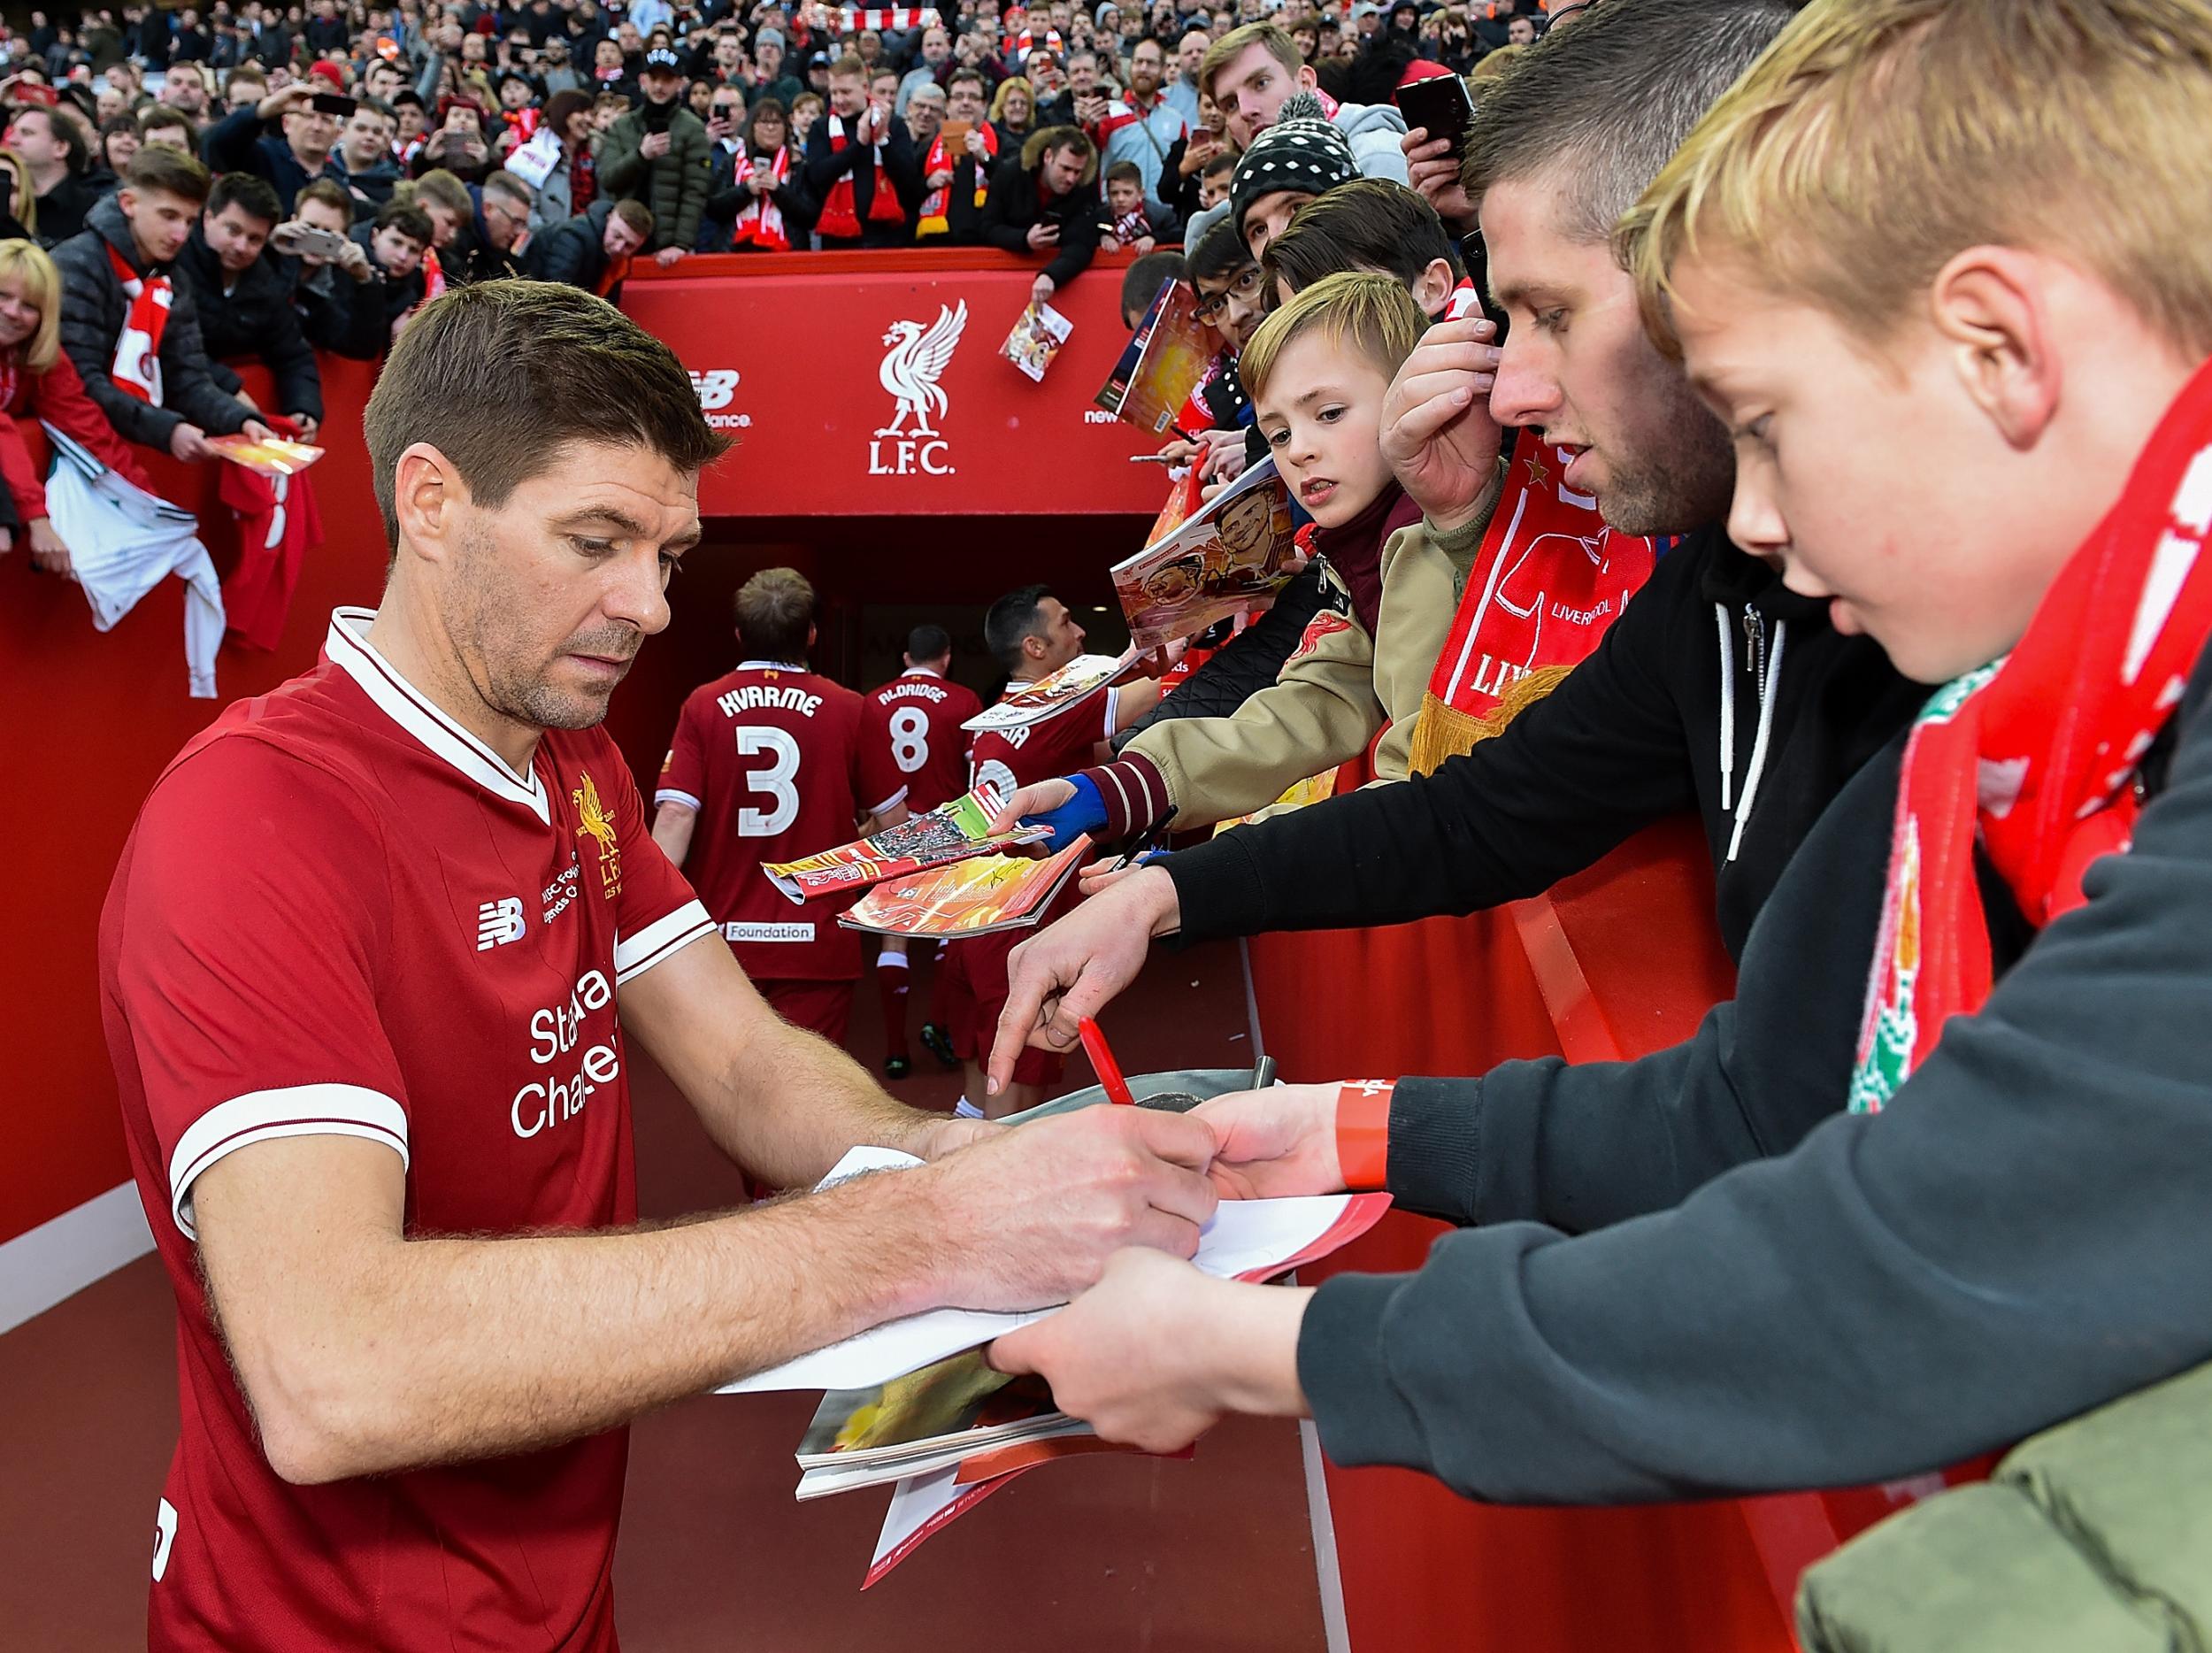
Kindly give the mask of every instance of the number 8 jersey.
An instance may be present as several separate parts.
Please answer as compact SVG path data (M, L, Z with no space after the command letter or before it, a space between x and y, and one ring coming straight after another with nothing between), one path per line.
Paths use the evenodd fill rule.
M909 784L908 808L919 814L958 797L968 789L969 750L972 738L961 726L981 711L981 702L972 690L924 666L915 666L867 695L872 738L890 750L894 765Z
M748 974L757 980L846 980L860 976L863 957L858 934L837 926L834 916L847 903L818 901L795 906L759 869L761 863L800 859L851 841L859 816L883 811L905 799L908 788L887 748L867 735L866 703L859 694L798 666L752 659L693 692L685 702L655 791L655 805L676 802L698 812L684 870Z

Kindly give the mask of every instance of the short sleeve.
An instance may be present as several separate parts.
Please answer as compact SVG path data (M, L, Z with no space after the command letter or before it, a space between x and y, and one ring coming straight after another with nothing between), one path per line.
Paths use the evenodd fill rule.
M383 836L373 812L348 782L258 738L216 739L168 772L149 799L134 834L112 965L111 988L127 1025L139 1083L166 1169L173 1219L193 1240L191 1185L210 1166L240 1148L273 1138L322 1133L381 1142L408 1160L408 1111L403 1080L377 1011L376 977L388 952L389 909Z
M694 713L696 699L687 699L680 711L669 751L661 768L654 796L655 805L673 802L702 812L707 788L706 757L697 717Z
M611 749L607 772L615 778L610 784L622 872L621 888L618 898L618 930L614 957L618 988L716 928L687 881L651 836L642 798L632 780L630 770Z

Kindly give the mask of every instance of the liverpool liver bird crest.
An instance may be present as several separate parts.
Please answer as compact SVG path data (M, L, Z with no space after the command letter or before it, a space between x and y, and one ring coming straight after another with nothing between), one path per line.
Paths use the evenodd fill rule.
M937 320L927 325L910 320L893 321L882 342L891 347L879 369L879 381L897 405L889 426L877 429L876 436L939 434L931 419L946 412L949 399L938 382L961 337L967 318L967 308L964 299L956 307L941 306Z

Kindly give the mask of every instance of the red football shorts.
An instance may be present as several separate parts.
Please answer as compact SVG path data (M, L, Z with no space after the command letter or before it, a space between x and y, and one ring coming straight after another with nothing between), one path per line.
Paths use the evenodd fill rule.
M849 1026L856 988L855 981L777 979L756 981L755 985L772 1009L788 1023L818 1034L840 1048L844 1045Z
M998 1021L1009 997L1008 961L1015 947L1034 932L1018 930L950 942L942 949L937 967L943 1019L954 1054L964 1061L987 1062L997 1033ZM1046 1087L1058 1081L1067 1060L1062 1054L1025 1046L1011 1075L1015 1083ZM983 1098L969 1098L980 1107Z

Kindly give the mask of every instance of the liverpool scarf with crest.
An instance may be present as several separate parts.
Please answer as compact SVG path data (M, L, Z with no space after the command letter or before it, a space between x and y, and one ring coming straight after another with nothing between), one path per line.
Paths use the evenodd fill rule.
M2200 368L2154 432L2116 504L2065 565L2012 652L1939 688L1915 722L1902 759L1885 900L1848 1100L1852 1111L1880 1111L1933 1049L1950 1017L1976 1011L1993 988L1993 960L1974 861L1978 842L2031 925L2039 927L2085 901L2081 878L2093 859L2128 849L2139 806L2131 788L2137 765L2170 716L2212 630L2212 560L2201 555L2212 519L2212 362Z
M1410 772L1425 775L1502 727L1509 717L1585 657L1654 569L1656 551L1650 539L1616 533L1600 517L1594 499L1566 488L1561 457L1532 430L1521 430L1515 442L1501 493L1470 571L1464 592L1422 703L1409 747Z

